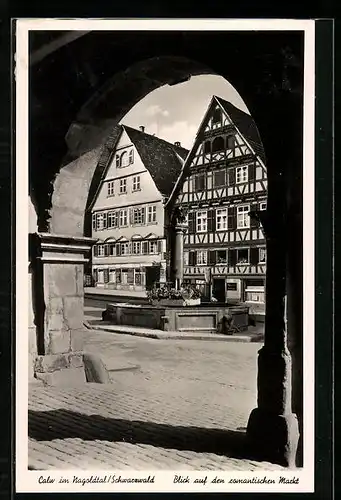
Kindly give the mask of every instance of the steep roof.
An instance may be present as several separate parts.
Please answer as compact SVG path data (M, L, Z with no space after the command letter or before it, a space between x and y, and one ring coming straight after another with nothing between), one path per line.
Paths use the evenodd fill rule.
M182 169L183 163L189 151L183 147L177 146L164 140L136 129L123 125L123 127L130 138L140 156L143 163L150 173L157 187L162 194L166 196L170 195Z
M199 126L194 143L190 152L187 156L184 165L168 201L169 204L177 195L181 186L189 171L189 167L199 142L201 141L200 132L205 125L210 115L210 112L215 102L219 104L223 110L230 118L233 123L251 147L256 155L258 155L265 165L266 160L264 151L260 136L254 120L251 116L220 97L213 95L203 118Z
M263 147L259 133L255 122L251 116L220 97L214 95L214 98L228 115L231 119L231 120L252 148L256 155L259 155L262 161L265 163L265 155Z

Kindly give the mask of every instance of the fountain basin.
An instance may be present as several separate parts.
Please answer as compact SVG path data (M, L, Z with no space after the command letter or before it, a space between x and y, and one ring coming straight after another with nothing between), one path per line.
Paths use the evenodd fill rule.
M189 305L185 306L169 303L166 305L159 304L135 304L108 303L105 310L102 315L102 320L118 325L125 325L155 329L166 331L170 331L206 333L231 333L223 330L221 327L225 324L224 319L232 317L233 324L236 328L236 332L248 330L248 313L249 309L246 305L212 304Z

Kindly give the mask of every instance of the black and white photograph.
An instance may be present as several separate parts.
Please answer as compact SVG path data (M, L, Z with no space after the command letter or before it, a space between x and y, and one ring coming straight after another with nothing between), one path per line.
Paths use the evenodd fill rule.
M16 153L17 233L17 313L16 487L19 492L313 492L314 481L314 20L86 20L20 19L16 21Z

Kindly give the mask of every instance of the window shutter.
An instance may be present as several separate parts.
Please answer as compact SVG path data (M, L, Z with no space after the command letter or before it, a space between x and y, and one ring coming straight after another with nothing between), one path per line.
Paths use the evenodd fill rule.
M109 271L108 269L104 269L103 276L104 274L104 283L108 283L109 281Z
M106 229L107 227L107 212L103 212L103 228Z
M259 261L259 249L256 247L251 247L250 250L250 264L253 265L257 265Z
M188 215L188 232L193 234L194 232L195 234L195 219L196 213L194 212L189 212Z
M191 266L195 266L196 264L196 252L194 251L190 251L189 254L189 265Z
M134 160L134 152L135 151L131 150L129 152L129 164L132 164Z
M142 207L141 210L141 216L142 224L145 224L146 220L145 213L146 215L146 207Z
M251 182L255 180L255 163L249 165L248 172L248 178L249 182Z
M142 244L142 252L143 254L147 254L149 253L148 250L149 243L148 241L144 241Z
M120 248L120 243L117 243L116 246L116 256L117 256L121 255Z
M228 169L229 186L235 185L235 167Z
M92 217L92 229L95 230L96 230L96 214L93 214Z
M258 228L259 226L259 221L255 218L250 216L250 227L253 228ZM257 204L255 203L250 205L250 211L256 211L257 209Z
M216 219L215 210L208 210L207 215L207 222L208 232L214 232L216 229Z
M228 262L229 266L234 267L236 265L237 259L237 250L235 249L229 249L228 252Z
M214 251L209 251L208 254L208 264L211 265L215 265L216 263L216 251L212 250Z
M93 277L95 284L98 280L98 272L96 268L93 272Z
M158 247L158 253L161 253L162 251L162 241L160 240L159 239L157 243Z
M104 256L108 256L109 254L109 246L110 245L106 244L104 246Z
M93 248L93 253L94 257L97 257L98 255L98 246L95 244Z
M228 229L236 229L237 225L236 209L237 208L233 206L228 208Z
M130 224L133 224L134 222L134 209L132 208L131 207L129 211L130 215Z

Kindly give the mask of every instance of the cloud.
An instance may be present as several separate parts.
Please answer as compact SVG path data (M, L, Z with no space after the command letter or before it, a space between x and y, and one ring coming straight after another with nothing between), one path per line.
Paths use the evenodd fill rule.
M166 140L172 143L179 141L183 147L189 149L192 147L197 129L196 125L188 123L187 121L177 121L173 123L168 125L160 125L157 135L161 138Z
M162 107L156 104L157 105L150 105L145 111L145 115L149 117L153 117L158 116L168 117L169 115L169 111L161 108Z

